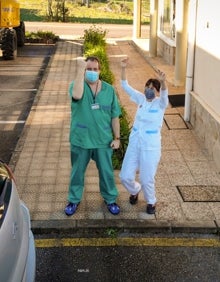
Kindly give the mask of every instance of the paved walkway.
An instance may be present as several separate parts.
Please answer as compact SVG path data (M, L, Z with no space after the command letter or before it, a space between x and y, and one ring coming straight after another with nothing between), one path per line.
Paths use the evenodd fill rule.
M70 170L69 133L70 105L67 93L69 82L74 79L75 71L75 58L81 55L81 46L80 41L66 41L58 41L56 51L49 65L29 116L24 130L10 164L15 172L19 194L30 210L33 228L37 232L48 230L89 227L94 228L107 228L111 227L130 228L145 228L151 230L159 230L184 231L188 230L208 232L216 232L220 225L220 208L219 195L220 177L212 161L200 142L196 138L193 132L182 119L183 108L172 108L170 105L166 112L162 132L162 156L156 179L157 198L158 202L156 215L149 215L145 213L146 204L141 193L139 203L135 206L131 206L128 202L128 194L120 183L118 176L119 171L114 171L119 192L118 203L121 207L121 214L115 217L108 212L99 193L97 170L92 160L88 168L85 181L85 193L77 212L73 217L67 217L63 212L66 202ZM136 110L135 105L131 103L119 85L121 56L129 55L128 79L130 84L141 91L146 80L155 74L152 64L166 71L169 84L170 94L183 93L183 89L177 88L172 86L173 68L167 65L161 59L148 59L146 50L141 50L134 42L112 40L108 45L108 51L111 68L116 78L115 85L121 103L125 108L132 122Z

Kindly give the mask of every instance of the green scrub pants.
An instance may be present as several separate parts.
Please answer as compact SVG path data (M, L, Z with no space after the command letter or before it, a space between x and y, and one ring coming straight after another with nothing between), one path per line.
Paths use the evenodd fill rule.
M79 203L82 199L84 187L84 180L86 169L90 160L91 159L95 161L99 174L99 184L100 192L104 200L108 204L115 203L118 195L118 191L115 184L113 167L112 166L112 148L85 149L75 146L71 146L71 162L72 166L68 196L68 201L72 203Z

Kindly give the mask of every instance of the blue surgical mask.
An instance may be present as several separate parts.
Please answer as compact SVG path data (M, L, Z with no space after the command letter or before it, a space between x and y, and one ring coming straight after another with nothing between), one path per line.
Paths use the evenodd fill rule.
M86 70L85 77L87 81L92 83L93 82L97 81L99 78L99 73L95 71Z
M155 91L154 90L150 88L146 88L144 93L146 97L146 99L154 99L156 95L155 96Z

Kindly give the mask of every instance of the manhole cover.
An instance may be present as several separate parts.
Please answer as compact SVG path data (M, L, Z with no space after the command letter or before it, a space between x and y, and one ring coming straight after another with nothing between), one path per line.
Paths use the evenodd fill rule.
M220 186L177 186L177 188L184 202L220 202Z

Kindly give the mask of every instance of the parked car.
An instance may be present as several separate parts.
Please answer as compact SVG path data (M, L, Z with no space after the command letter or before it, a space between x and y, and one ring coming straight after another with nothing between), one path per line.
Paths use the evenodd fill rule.
M5 162L0 161L0 281L7 282L31 282L35 280L36 262L36 256L34 238L31 230L30 215L28 208L20 199L17 191L14 177L12 172Z

